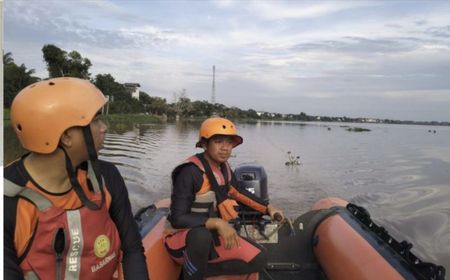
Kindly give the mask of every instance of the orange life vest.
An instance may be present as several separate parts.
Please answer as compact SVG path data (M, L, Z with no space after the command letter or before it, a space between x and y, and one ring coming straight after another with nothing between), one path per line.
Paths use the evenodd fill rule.
M235 200L228 196L228 192L230 188L230 181L232 174L231 168L227 162L223 165L222 170L208 164L206 159L202 160L203 154L198 154L188 158L181 166L188 163L194 163L203 173L203 183L199 191L195 194L195 199L192 205L191 212L202 213L208 213L210 217L217 216L217 212L221 218L227 221L234 219L238 217L237 209L238 205ZM177 167L174 172L179 168Z
M91 201L99 206L99 210L92 210L84 206L77 209L62 209L54 206L51 201L38 192L28 187L19 186L5 179L5 195L22 197L33 203L38 210L38 221L26 252L22 257L20 265L26 279L111 279L120 264L121 254L121 243L118 231L109 214L107 204L102 202L101 188L106 188L102 185L98 184L96 180L91 180L94 190Z

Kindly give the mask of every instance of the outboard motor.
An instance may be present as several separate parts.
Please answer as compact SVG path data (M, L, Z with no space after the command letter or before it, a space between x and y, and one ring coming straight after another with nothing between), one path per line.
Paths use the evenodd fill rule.
M278 242L278 227L277 223L272 223L271 218L268 216L243 204L239 203L239 217L233 223L234 227L239 234L259 243L272 243L274 244ZM265 203L269 203L267 180L267 175L262 165L256 164L244 164L239 166L235 169L235 173L237 181L237 187L245 189L256 196Z
M252 193L260 198L264 201L268 203L269 201L267 185L267 175L265 171L263 166L258 164L242 164L235 169L235 173L237 181L238 187L241 187Z

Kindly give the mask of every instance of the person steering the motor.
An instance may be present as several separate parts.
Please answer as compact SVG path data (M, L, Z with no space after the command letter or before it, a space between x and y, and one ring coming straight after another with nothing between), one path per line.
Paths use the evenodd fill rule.
M176 230L166 236L165 241L166 247L174 260L183 265L183 273L184 279L202 279L207 276L228 275L244 275L262 271L266 263L266 254L263 248L254 242L240 236L229 222L238 217L237 206L237 201L264 214L269 214L273 219L275 215L279 215L283 218L282 211L266 203L248 191L237 186L235 176L228 163L232 150L243 142L242 137L238 135L235 124L228 119L216 117L207 119L202 123L196 147L201 148L205 151L192 156L173 170L172 175L173 188L171 198L170 214L168 218L172 227Z

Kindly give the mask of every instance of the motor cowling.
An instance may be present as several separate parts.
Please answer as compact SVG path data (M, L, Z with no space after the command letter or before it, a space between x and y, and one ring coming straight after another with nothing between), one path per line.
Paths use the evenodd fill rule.
M235 173L238 187L244 188L248 191L260 198L265 202L269 202L268 190L267 183L267 175L263 166L258 164L242 164L235 169Z

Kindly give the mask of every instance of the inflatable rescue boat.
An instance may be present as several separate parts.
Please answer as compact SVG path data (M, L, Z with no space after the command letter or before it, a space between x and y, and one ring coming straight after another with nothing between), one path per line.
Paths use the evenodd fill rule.
M240 218L234 225L241 235L255 240L268 250L268 262L264 271L250 276L228 276L212 277L207 279L276 279L344 279L348 280L377 279L426 279L445 280L445 270L442 266L423 261L411 252L412 244L406 241L397 241L382 227L374 223L367 211L363 208L345 201L339 198L329 197L316 202L310 211L292 220L286 219L281 222L273 222L267 217L245 209L240 212ZM135 218L139 226L145 251L149 273L152 280L181 280L181 266L172 261L164 246L163 236L170 203L168 198L137 211ZM242 165L235 170L239 185L268 201L267 188L267 177L263 167L258 165Z

